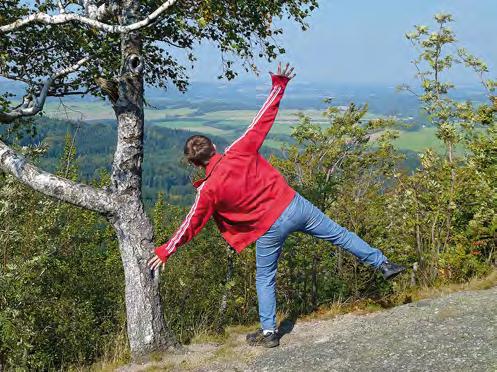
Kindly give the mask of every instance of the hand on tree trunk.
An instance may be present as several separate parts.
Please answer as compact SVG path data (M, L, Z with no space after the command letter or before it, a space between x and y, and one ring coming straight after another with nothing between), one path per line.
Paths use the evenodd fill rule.
M148 266L149 266L151 270L155 271L156 270L161 266L162 271L164 271L167 258L164 262L159 256L155 255L148 261Z

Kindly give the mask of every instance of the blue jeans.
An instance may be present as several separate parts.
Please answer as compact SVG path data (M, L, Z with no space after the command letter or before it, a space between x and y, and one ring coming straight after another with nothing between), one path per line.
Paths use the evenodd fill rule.
M256 285L259 304L259 316L263 330L276 330L276 306L275 283L278 260L285 240L290 233L298 231L326 240L356 256L362 262L377 268L387 259L380 250L373 248L355 234L337 224L301 195L297 193L289 205L266 233L256 241Z

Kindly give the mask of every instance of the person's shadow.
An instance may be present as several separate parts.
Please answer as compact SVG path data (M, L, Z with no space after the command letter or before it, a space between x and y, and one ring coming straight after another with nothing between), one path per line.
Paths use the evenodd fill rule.
M295 325L297 318L297 314L290 314L284 319L280 322L278 329L279 338L281 339L284 335L291 333Z

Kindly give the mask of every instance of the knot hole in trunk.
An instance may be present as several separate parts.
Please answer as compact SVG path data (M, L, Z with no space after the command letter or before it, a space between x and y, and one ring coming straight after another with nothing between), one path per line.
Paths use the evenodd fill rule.
M130 72L135 74L139 74L143 72L143 58L135 54L133 54L128 57L128 68Z

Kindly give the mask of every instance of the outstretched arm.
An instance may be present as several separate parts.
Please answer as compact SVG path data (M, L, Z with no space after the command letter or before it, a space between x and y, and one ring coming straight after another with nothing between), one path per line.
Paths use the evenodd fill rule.
M266 101L244 134L232 143L225 151L226 154L230 151L237 152L258 152L264 141L274 122L279 109L279 105L284 93L287 84L295 75L292 67L291 69L288 63L282 71L281 67L280 63L276 74L271 73L272 83L272 88Z
M170 239L167 243L156 248L155 249L155 256L150 259L148 264L153 271L160 265L165 263L169 257L176 251L178 247L187 243L196 235L200 232L214 212L213 201L207 190L202 192L202 190L206 183L199 187L195 201L190 211L180 227Z

